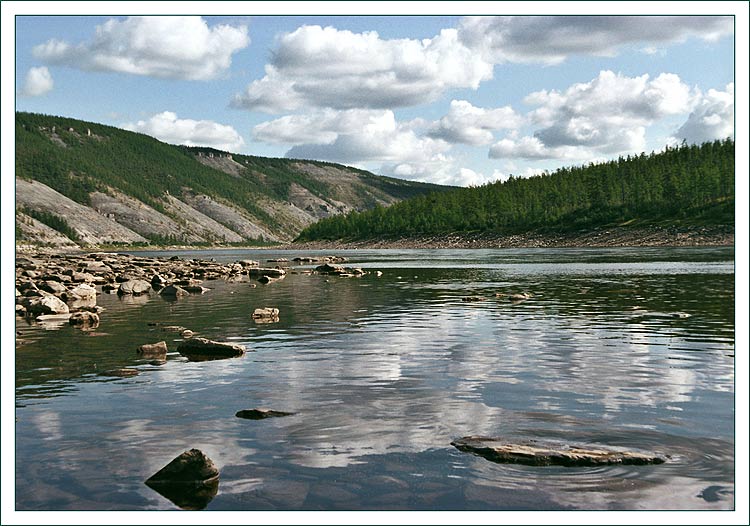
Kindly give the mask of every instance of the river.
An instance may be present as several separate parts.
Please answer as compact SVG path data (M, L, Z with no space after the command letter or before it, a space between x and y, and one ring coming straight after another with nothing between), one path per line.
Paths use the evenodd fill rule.
M154 294L138 298L100 294L101 325L92 331L18 321L16 329L23 342L16 350L16 505L19 510L178 510L175 504L144 484L144 480L190 447L203 450L221 471L218 493L205 505L208 510L721 510L734 507L734 252L732 248L614 248L610 249L357 250L335 252L370 273L358 279L293 272L277 283L206 281L209 292L169 302ZM567 467L497 464L451 447L451 441L469 434L643 449L671 456L666 464L639 466ZM238 359L192 362L174 351L182 334L163 330L168 324L185 327L206 338L242 344L250 351ZM138 253L231 261L248 258L261 260L320 254L314 251L220 250ZM165 339L171 353L162 365L137 358L135 347ZM236 411L261 407L296 413L282 418L250 420L235 417ZM277 323L257 323L249 317L255 307L278 307ZM101 375L104 370L134 367L140 374L125 378ZM527 301L511 302L504 294L531 292ZM291 265L295 271L312 269L313 265ZM481 296L484 301L463 301L468 296Z

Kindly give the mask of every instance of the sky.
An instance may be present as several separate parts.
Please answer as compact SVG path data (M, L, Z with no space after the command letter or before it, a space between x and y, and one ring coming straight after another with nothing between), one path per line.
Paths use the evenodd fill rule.
M326 160L364 168L383 175L460 186L477 185L499 179L663 149L668 144L700 142L734 136L734 19L730 16L340 16L31 16L16 16L16 109L83 119L141 132L173 144L203 145L244 154Z

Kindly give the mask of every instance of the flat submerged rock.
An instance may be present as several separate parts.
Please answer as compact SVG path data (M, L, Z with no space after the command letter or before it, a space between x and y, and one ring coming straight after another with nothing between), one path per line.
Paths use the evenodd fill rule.
M510 463L543 466L551 465L572 466L591 466L616 464L631 465L660 464L666 462L667 457L653 453L601 447L593 445L581 445L546 442L540 442L533 440L513 443L501 438L474 436L467 436L450 443L459 450L472 453L497 463Z

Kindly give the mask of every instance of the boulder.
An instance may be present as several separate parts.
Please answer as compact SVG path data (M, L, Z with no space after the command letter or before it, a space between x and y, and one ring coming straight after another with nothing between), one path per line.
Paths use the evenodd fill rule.
M138 347L137 350L138 355L144 358L164 358L168 351L167 345L165 341L161 341L153 344L144 344Z
M455 447L462 451L473 453L494 462L533 465L591 466L615 464L660 464L666 462L666 457L658 454L632 451L616 448L607 448L589 445L577 445L539 442L535 440L530 440L522 442L509 442L501 438L496 438L476 436L468 436L450 443Z
M68 321L70 325L78 327L85 327L96 328L99 324L100 320L98 314L92 312L84 311L80 311L82 312L77 312L71 315Z
M88 285L84 284L80 284L70 290L69 293L74 297L70 299L78 299L85 300L96 299L96 291L95 287Z
M53 295L45 293L43 295L34 297L24 297L20 303L26 310L30 314L65 314L69 313L69 307L60 299Z
M342 274L346 273L346 269L343 266L327 263L316 267L315 271L321 274Z
M239 418L249 419L254 420L258 420L273 417L280 417L294 415L295 413L291 412L287 412L271 410L267 409L251 409L247 410L240 410L234 415Z
M148 281L142 280L130 280L121 283L118 289L118 295L132 295L136 296L148 293L151 289L151 285Z
M151 279L150 281L151 285L155 288L159 288L163 287L167 284L167 280L165 278L158 274L154 274Z
M159 295L166 297L174 297L185 296L189 295L189 292L182 288L178 286L173 285L169 285L159 290Z
M282 269L272 268L251 268L247 270L250 277L259 276L265 276L275 278L279 278L285 275L286 271Z
M274 308L267 307L263 308L256 308L252 314L252 319L267 318L273 318L279 316L279 308Z
M196 337L185 340L179 344L177 351L181 354L185 355L189 360L196 361L237 357L242 356L245 352L245 348L239 345L235 344L212 341L205 338Z
M100 274L112 272L112 268L100 261L92 261L87 264L82 270L88 273L96 274Z
M197 510L205 508L218 491L219 477L219 471L209 457L197 449L190 449L177 457L144 482L145 484L184 509Z
M66 287L58 281L44 281L39 285L38 289L57 295L67 291Z

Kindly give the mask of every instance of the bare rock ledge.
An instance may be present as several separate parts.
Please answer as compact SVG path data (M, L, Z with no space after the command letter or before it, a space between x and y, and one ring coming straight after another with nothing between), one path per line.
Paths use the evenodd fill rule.
M554 465L569 466L591 466L615 464L641 465L648 464L660 464L666 462L667 457L653 453L630 451L612 448L605 448L589 445L577 445L543 442L532 440L516 443L510 443L501 438L496 438L476 436L467 436L450 443L459 450L472 453L497 463L510 463L540 466Z

